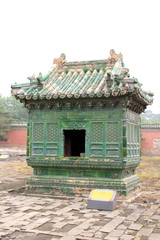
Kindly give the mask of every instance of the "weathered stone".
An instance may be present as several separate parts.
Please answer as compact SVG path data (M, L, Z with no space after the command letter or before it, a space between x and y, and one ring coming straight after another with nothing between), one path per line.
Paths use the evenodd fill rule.
M141 228L141 229L138 233L138 235L143 236L147 236L148 238L153 231L153 228L148 228L145 227Z
M160 238L160 233L152 233L149 238L149 240L159 240Z
M95 215L92 213L86 213L86 215L85 213L83 217L86 218L91 218Z
M121 236L121 240L133 240L134 238L134 236L125 234Z
M58 222L52 225L54 226L52 227L56 228L60 228L60 229L64 227L67 223L65 222Z
M0 237L2 237L6 235L7 235L6 231L2 231L4 232L0 231Z
M126 230L113 230L113 231L109 233L105 239L110 239L114 237L115 238L120 238L124 232Z
M39 218L35 221L23 227L27 230L34 229L49 221L51 219L46 217L47 218L42 217L44 218Z
M86 221L85 221L79 225L75 227L68 232L68 234L73 235L77 235L81 233L82 232L84 231L82 230L86 230L91 226L91 222L95 220L91 219Z
M152 216L154 213L154 211L148 211L148 210L144 212L143 211L142 215L147 216Z
M141 229L143 225L141 224L134 223L130 225L129 228L129 229L133 230L137 230L137 231Z
M11 224L10 226L13 224L13 220L18 218L19 217L23 216L25 214L20 212L12 215L9 215L8 217L1 219L1 222L8 224L12 223Z
M137 235L136 235L134 239L135 240L141 240L141 237Z
M151 219L156 220L160 220L160 215L153 215L152 214Z
M86 218L83 218L79 219L79 217L76 217L76 219L74 219L70 222L72 222L72 224L79 225L83 222L86 221Z
M108 235L108 236L105 237L104 240L119 240L119 237L112 237Z
M140 213L133 213L127 217L126 220L135 222L136 221L137 221L140 215Z
M62 221L66 218L57 216L55 217L50 221L54 223L57 222L58 222ZM55 211L55 213L56 213L56 212Z
M70 235L76 236L79 235L82 231L82 229L81 229L77 227L74 228L67 233Z
M76 237L69 235L65 235L67 236L63 236L62 238L59 239L62 240L76 240ZM51 239L54 240L55 240L55 238Z
M137 210L138 206L134 204L130 204L129 206L128 204L128 209L135 210L133 211Z
M103 233L98 231L98 232L95 233L94 237L99 239L103 239Z
M137 231L129 229L126 229L125 233L126 235L130 235L135 236L137 232Z
M76 240L76 237L69 235L65 235L67 236L63 236L62 238L59 239L62 240ZM55 240L55 238L51 239L54 240Z
M128 227L122 224L121 224L116 228L119 230L126 230L127 228Z
M94 234L91 232L85 231L87 232L81 232L80 235L86 237L93 237Z
M53 214L53 211L45 211L44 213L43 211L41 215L44 216L48 216Z
M122 217L118 216L116 217L100 229L101 232L105 232L110 233L112 231L125 220L125 217Z
M120 210L115 210L111 212L112 213L107 214L107 218L114 218L119 215L122 211Z

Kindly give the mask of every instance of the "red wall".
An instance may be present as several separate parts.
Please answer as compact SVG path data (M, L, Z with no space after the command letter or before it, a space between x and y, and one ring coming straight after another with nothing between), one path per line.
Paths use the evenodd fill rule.
M142 155L160 155L160 129L141 129L141 149Z
M20 128L17 127L16 129L15 127L13 128L5 135L8 139L7 141L0 141L0 145L1 147L4 146L12 146L21 145L25 147L27 143L27 129L26 127Z

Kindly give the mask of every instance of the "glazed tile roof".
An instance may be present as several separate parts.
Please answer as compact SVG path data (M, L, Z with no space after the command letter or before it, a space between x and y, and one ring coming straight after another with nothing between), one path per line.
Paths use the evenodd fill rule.
M149 92L145 92L141 89L141 85L136 78L129 78L129 70L123 66L120 61L116 61L110 58L106 60L89 61L75 62L67 62L63 61L52 67L48 74L43 77L41 74L36 78L33 76L29 78L30 82L22 84L15 84L11 86L12 90L12 95L19 99L33 100L42 99L51 99L76 98L111 97L123 96L129 94L133 94L137 96L144 104L151 104L153 100L153 94Z

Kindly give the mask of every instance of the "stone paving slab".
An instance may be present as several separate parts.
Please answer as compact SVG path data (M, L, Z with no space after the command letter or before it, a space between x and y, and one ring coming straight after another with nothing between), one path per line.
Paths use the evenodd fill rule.
M45 197L26 195L22 193L20 194L13 194L12 192L0 191L0 240L60 240L133 240L160 240L160 202L141 203L141 204L135 202L123 201L118 201L118 206L116 210L111 212L109 211L100 211L92 209L87 209L87 199L77 198L68 198L60 199L62 198Z

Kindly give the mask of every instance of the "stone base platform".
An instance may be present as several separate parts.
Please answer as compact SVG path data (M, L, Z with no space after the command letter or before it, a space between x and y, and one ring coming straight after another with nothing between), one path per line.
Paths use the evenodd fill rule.
M55 195L53 196L60 195L71 196L88 197L91 190L95 188L102 189L108 189L117 190L118 194L121 195L127 195L140 188L140 180L138 176L136 175L132 175L132 176L125 178L121 179L117 179L87 178L62 177L54 176L33 176L27 179L26 192L29 193L36 194L40 194Z

